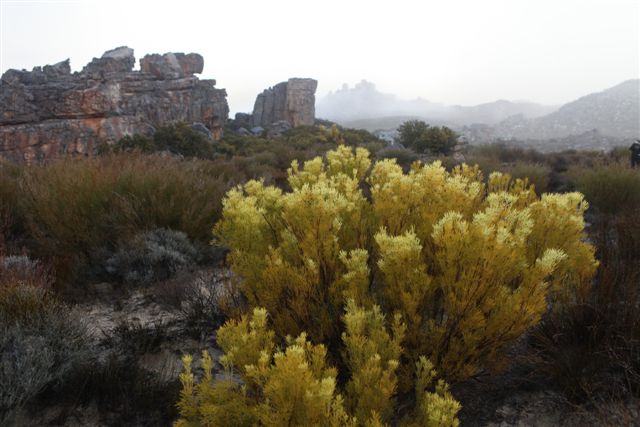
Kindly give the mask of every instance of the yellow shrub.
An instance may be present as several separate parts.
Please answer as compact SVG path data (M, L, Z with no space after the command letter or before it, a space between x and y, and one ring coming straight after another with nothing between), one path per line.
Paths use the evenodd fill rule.
M345 362L352 376L346 386L347 400L347 405L357 419L365 420L376 416L387 421L393 414L393 397L396 391L396 371L398 367L402 349L401 344L405 330L405 325L401 323L399 315L395 317L392 326L393 336L389 335L385 328L385 319L378 306L374 306L370 311L357 307L353 300L349 300L346 314L344 318L345 328L342 338L345 345Z
M550 302L570 298L589 284L596 267L593 248L584 241L584 212L587 206L580 193L537 195L525 180L512 180L509 176L494 172L485 184L479 168L462 165L448 173L438 162L429 165L415 164L407 174L390 158L371 165L366 151L340 147L322 159L307 161L302 168L294 161L288 175L292 190L287 193L254 180L228 193L223 205L223 217L213 230L218 239L231 249L229 262L250 305L265 307L272 317L276 338L306 331L313 342L326 344L333 360L337 360L344 328L338 321L348 298L368 309L377 303L385 314L401 313L407 327L402 343L405 350L404 364L398 370L400 388L408 390L420 355L426 355L447 379L461 380L500 361L504 348L539 320Z
M218 343L226 353L220 360L230 376L234 367L240 367L241 361L252 361L238 369L242 379L242 385L231 380L214 381L212 374L213 361L207 352L203 352L202 363L205 374L199 383L195 382L191 367L192 356L183 357L184 371L181 375L182 389L179 403L180 419L175 423L175 427L216 426L325 426L346 427L388 425L394 413L394 397L396 390L395 371L403 349L400 345L405 327L398 315L394 318L391 335L387 332L384 316L377 305L368 310L358 306L350 299L345 315L344 356L351 373L345 388L346 401L339 392L336 379L337 370L326 365L326 348L322 345L313 345L303 333L295 339L288 338L285 350L274 352L271 340L274 332L266 328L266 310L256 308L250 317L246 316L240 321L229 321L218 330ZM416 390L417 410L407 417L410 426L457 426L456 415L460 407L448 391L448 387L442 380L430 391L436 375L428 359L421 357ZM256 360L256 349L263 347ZM246 347L238 347L238 343L248 343Z

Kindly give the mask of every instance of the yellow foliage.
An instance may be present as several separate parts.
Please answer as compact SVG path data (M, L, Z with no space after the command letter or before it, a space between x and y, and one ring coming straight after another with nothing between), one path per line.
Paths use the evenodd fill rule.
M399 315L395 317L392 326L393 336L389 335L385 327L385 318L379 307L375 306L370 310L357 307L353 300L349 300L344 318L345 330L342 337L345 347L345 363L352 375L346 387L348 407L354 414L357 419L364 420L371 418L376 419L389 420L393 413L393 397L396 391L396 374L402 349L401 344L405 331L405 325L401 323Z
M329 426L334 427L385 426L394 414L395 374L402 351L401 343L405 328L398 314L391 324L392 335L387 332L384 316L378 306L365 310L350 299L345 312L344 355L351 375L345 388L346 404L337 388L337 370L326 365L326 350L324 346L311 344L304 333L294 339L287 337L286 349L275 352L268 340L274 333L266 327L267 316L264 309L254 309L253 313L239 321L231 321L220 328L217 334L220 346L224 349L223 363L229 376L233 364L229 361L254 360L239 371L244 386L230 380L214 381L212 374L213 361L207 352L203 352L202 361L204 377L196 384L192 370L192 357L183 357L184 371L180 377L183 386L178 404L180 419L175 423L175 427L218 426ZM421 376L417 390L418 406L411 425L422 426L455 426L459 405L450 395L446 384L440 379L433 392L429 390L436 374L430 367L428 375ZM420 359L425 366L431 366L425 357ZM237 347L237 343L248 343L247 347ZM263 348L256 360L256 349Z
M244 315L240 321L231 320L225 323L217 332L216 339L218 344L225 354L221 359L221 364L230 370L237 368L241 373L245 373L246 365L256 365L263 353L270 354L274 347L274 332L267 329L267 313L265 309L259 308L254 308L251 319Z
M580 194L546 194L539 198L526 180L512 180L510 176L494 172L485 183L478 167L463 165L448 173L439 162L426 165L415 163L407 174L392 160L383 160L372 165L365 150L355 150L342 146L326 155L306 162L302 168L294 161L288 175L292 191L286 192L253 181L230 192L224 202L223 217L213 230L217 238L231 249L229 262L250 305L265 307L271 315L276 338L307 332L313 342L326 344L333 360L339 359L339 342L345 329L338 320L348 299L370 311L376 304L387 317L399 312L407 326L402 342L405 352L397 371L398 387L405 391L410 387L420 355L427 355L446 379L459 380L500 362L504 348L540 319L551 304L572 298L588 286L597 266L592 246L585 241L583 216L587 205ZM388 360L381 355L380 362L364 361L388 369Z
M448 385L441 379L437 381L434 392L427 391L434 382L437 375L432 363L425 357L421 356L416 364L416 385L415 389L416 397L416 410L414 415L402 425L406 427L457 427L459 422L456 416L461 408L460 403L456 401L450 393Z

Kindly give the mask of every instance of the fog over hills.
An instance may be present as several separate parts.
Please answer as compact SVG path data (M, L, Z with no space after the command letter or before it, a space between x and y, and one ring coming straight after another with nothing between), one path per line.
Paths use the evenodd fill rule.
M377 90L374 83L363 80L351 88L345 85L340 89L327 95L319 100L316 106L317 116L345 124L352 122L379 118L400 117L417 117L426 118L433 121L458 125L469 125L474 123L495 124L513 115L521 114L526 118L535 118L549 113L555 110L557 106L547 106L525 101L512 101L502 100L473 106L447 105L418 98L414 100L406 100L398 99L395 95L382 93Z
M587 95L564 105L556 111L542 117L531 119L521 116L512 118L504 121L497 126L497 135L506 138L526 139L531 138L544 139L565 137L571 135L577 135L594 130L604 135L621 138L640 138L640 79L632 79L597 93Z
M588 135L593 139L593 134L620 139L640 138L640 79L631 79L597 93L589 94L559 107L536 104L532 102L500 100L474 106L452 106L420 99L410 101L399 99L394 95L379 92L373 83L363 81L352 88L346 86L321 98L316 105L317 116L338 122L343 125L371 130L395 128L404 121L411 119L420 119L435 125L448 125L468 136L475 142L488 142L495 139L546 140Z

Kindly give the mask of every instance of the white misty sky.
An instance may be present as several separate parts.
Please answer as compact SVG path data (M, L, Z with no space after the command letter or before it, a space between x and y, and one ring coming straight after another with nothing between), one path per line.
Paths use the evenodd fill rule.
M204 78L216 78L218 87L227 89L231 112L250 111L256 95L265 88L291 77L313 77L319 81L318 97L338 88L344 83L353 84L363 79L375 82L379 90L407 99L420 97L436 102L470 105L499 99L526 100L549 104L559 104L640 76L640 0L492 0L386 1L333 0L313 1L297 0L122 1L56 1L0 0L0 71L11 68L28 69L70 58L73 72L79 70L93 58L112 48L123 45L134 48L137 60L148 53L197 52L205 57Z

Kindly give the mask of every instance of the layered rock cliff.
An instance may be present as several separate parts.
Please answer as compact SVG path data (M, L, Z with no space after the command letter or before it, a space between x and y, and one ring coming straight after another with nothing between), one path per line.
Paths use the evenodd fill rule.
M315 121L315 93L317 86L317 81L309 78L292 78L285 82L280 83L271 88L267 89L257 96L254 106L252 117L253 126L267 127L276 122L285 121L294 127L305 125L313 125Z
M0 157L29 162L51 159L64 154L91 155L98 144L113 142L128 134L152 134L156 127L180 121L204 124L215 139L219 139L229 111L225 90L215 88L215 80L201 80L193 74L202 73L204 62L202 56L195 54L169 53L162 55L148 55L140 60L140 71L134 71L135 59L132 48L120 47L105 53L99 58L95 58L79 72L71 73L69 60L27 71L9 70L3 74L0 83Z

